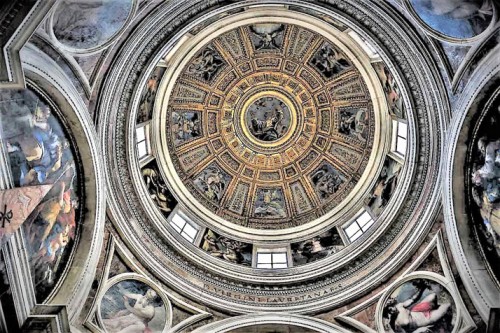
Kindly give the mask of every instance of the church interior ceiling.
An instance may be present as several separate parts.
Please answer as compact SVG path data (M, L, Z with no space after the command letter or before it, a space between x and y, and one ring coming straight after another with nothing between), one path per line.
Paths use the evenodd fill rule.
M500 137L498 133L500 102L500 76L498 4L490 0L313 0L197 0L175 1L135 0L63 0L53 3L38 1L5 8L12 15L25 15L29 6L32 23L19 24L20 33L0 28L0 41L6 45L6 58L0 59L0 132L0 330L38 332L48 325L60 332L253 332L257 333L324 332L444 333L495 332L494 308L500 308ZM17 58L9 55L17 49L16 39L24 45Z

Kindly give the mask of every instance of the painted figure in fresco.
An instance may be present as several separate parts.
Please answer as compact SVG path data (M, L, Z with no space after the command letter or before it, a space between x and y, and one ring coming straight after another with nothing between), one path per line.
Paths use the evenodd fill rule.
M205 48L192 62L187 69L187 73L203 79L210 82L217 72L224 64L224 62L218 53L214 50L210 48Z
M142 171L142 175L151 198L155 203L160 210L167 216L172 210L176 204L173 199L171 194L166 185L163 183L158 175L158 172L152 168L145 167Z
M325 233L303 242L291 244L292 256L294 265L300 265L312 262L324 258L341 250L344 246L340 236L335 227L333 229Z
M195 184L209 200L220 202L221 201L226 188L226 182L225 177L222 171L215 165L211 165L204 170L194 181Z
M383 167L379 178L376 184L368 203L372 211L375 215L379 215L381 210L388 202L395 190L398 183L397 182L400 170L400 166L395 161L391 160L387 160Z
M176 144L180 144L184 142L188 141L194 138L201 136L201 123L198 112L186 112L182 113L172 112L172 120L173 124L172 129L172 133L174 133L174 139Z
M111 318L103 319L105 325L108 332L119 333L152 333L152 330L148 327L148 323L151 322L155 315L155 308L154 303L158 296L156 292L152 289L148 289L145 294L141 294L131 293L126 290L120 285L117 285L122 296L125 309L117 312ZM132 307L131 302L132 301L134 305Z
M74 48L85 49L95 47L104 43L118 31L125 23L132 8L133 2L125 0L63 0L57 8L54 17L54 23L53 30L56 37L63 44Z
M474 186L473 191L473 197L480 210L484 225L490 237L492 244L500 255L500 140L493 141L489 141L485 138L478 139L478 151L483 162L476 166L472 176L472 182Z
M343 182L343 180L338 173L326 164L322 166L312 174L311 179L315 189L320 196L321 199L326 199L335 193Z
M77 169L69 143L60 123L53 115L49 106L30 90L5 90L0 93L0 105L2 132L9 155L11 170L15 186L52 185L51 189L26 220L23 227L26 237L26 247L29 255L31 270L36 288L37 301L42 301L52 289L63 269L70 255L77 228L79 202Z
M277 38L283 34L284 30L284 25L280 25L273 30L271 29L264 29L257 26L256 27L252 26L249 27L251 32L256 36L259 41L259 43L255 46L256 50L267 49L279 49L280 47L279 43L277 42Z
M365 122L366 114L366 110L359 109L352 111L340 111L340 117L339 132L347 135L352 136L361 141L364 141L365 139L363 135L366 126Z
M287 216L286 212L284 208L284 203L283 194L281 190L275 189L262 189L258 194L255 211L255 216L260 217L278 217L283 218Z
M38 105L33 112L31 122L32 126L31 131L31 135L26 135L7 142L7 148L9 153L17 154L19 159L20 175L19 182L21 186L36 185L46 183L49 178L53 178L57 176L56 174L63 164L63 152L68 149L68 145L67 141L60 138L53 130L48 122L48 120L51 115L50 108L44 105Z
M350 63L334 48L328 44L324 44L321 48L311 60L311 64L317 68L327 79L341 72L350 67Z
M472 28L477 35L484 30L485 23L490 19L493 14L493 3L489 0L423 0L418 3L425 8L429 9L432 14L439 15L448 16L454 19L463 19L468 20Z
M60 259L70 241L74 239L76 226L76 210L78 207L78 199L74 196L74 192L72 186L75 175L74 167L70 164L65 172L46 196L44 200L35 210L25 222L24 227L32 255L31 262L35 271L35 275L41 276L41 283L48 285L53 285L55 277L54 274L58 270L60 263Z
M412 282L416 291L412 296L403 301L398 302L395 298L389 298L386 303L383 310L383 317L388 321L386 331L397 333L427 333L450 332L454 329L451 323L451 303L446 303L438 304L438 295L432 289L429 281L423 279L419 279ZM424 298L423 295L426 290L430 291Z
M204 237L204 241L202 247L202 249L209 253L211 255L219 258L224 259L232 263L245 265L247 266L251 265L251 252L250 245L238 241L232 240L226 237L217 235L217 234L210 230L208 230Z
M160 80L166 69L167 68L161 67L157 67L153 72L149 78L146 84L145 90L141 97L140 108L138 114L137 122L142 123L151 119L152 117L153 107L154 101Z
M406 118L403 110L403 101L401 97L400 90L398 86L394 77L389 70L385 65L380 64L375 68L380 79L386 96L389 108L390 113L395 115L400 118Z

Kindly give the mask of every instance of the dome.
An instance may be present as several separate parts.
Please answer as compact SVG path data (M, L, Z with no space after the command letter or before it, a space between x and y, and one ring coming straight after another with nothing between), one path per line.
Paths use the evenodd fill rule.
M498 6L490 0L316 0L193 0L173 1L113 0L101 1L65 0L55 1L8 1L2 6L0 41L4 51L0 68L0 331L207 333L222 332L419 332L424 330L445 333L498 331L500 234L500 137L497 133L500 98L500 60L498 56Z
M380 86L368 88L378 78L366 59L362 64L352 41L346 41L351 49L334 36L334 31L323 30L324 36L313 30L311 21L296 15L291 23L285 24L272 22L287 22L283 18L269 17L243 19L236 16L225 22L225 29L198 34L196 39L182 45L182 52L188 52L188 57L177 57L171 53L172 63L164 75L157 94L157 106L152 116L160 168L176 199L190 212L219 228L245 231L250 234L266 234L261 230L277 230L314 225L342 214L365 196L369 182L380 163L384 141L379 137L382 120L387 121L388 112L382 113L378 96L382 96Z

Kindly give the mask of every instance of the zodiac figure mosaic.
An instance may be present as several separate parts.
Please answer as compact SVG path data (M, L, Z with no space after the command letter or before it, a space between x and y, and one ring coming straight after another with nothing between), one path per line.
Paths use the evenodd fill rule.
M290 111L286 104L275 97L263 97L252 103L248 109L246 115L246 121L253 136L259 140L269 142L278 140L286 134L289 128L290 122Z
M358 140L362 141L366 140L365 135L367 124L366 118L367 114L366 110L360 109L348 109L344 110L341 110L339 114L339 126L338 131L343 134L354 137Z
M326 78L330 78L348 69L351 65L349 61L338 51L334 47L330 45L325 43L315 54L311 59L310 62L311 65Z
M283 42L283 33L285 29L283 24L257 24L259 25L249 26L249 28L252 33L251 39L254 46L255 50L267 50L280 49Z
M51 189L23 225L26 237L26 247L30 258L31 270L34 281L37 299L41 301L48 295L62 273L71 255L80 214L78 172L68 138L59 121L52 113L51 107L30 90L10 91L0 91L0 122L3 130L2 139L6 144L9 155L12 175L15 186L52 185Z
M247 266L251 266L252 254L252 248L251 244L244 243L230 239L224 236L221 236L211 230L207 230L202 246L202 249L211 255L228 261L232 263L245 265Z
M172 112L172 131L174 138L174 142L176 145L180 145L201 136L202 134L201 120L201 116L199 112L193 111L180 111L178 112Z
M317 194L321 200L326 200L336 192L340 187L344 183L345 177L336 170L330 163L324 163L311 174L310 178L314 188Z
M382 315L385 333L425 333L429 332L444 333L451 333L455 325L456 311L453 299L447 290L440 284L434 281L427 279L415 279L404 283L393 292L385 302Z
M210 82L225 63L224 61L217 51L210 47L207 47L200 52L192 61L187 70L187 74L192 75L196 77L204 80Z
M257 190L256 197L254 215L257 217L283 218L287 216L285 205L285 201L282 188L271 188L267 189L261 188Z
M205 168L202 172L196 176L193 182L200 192L208 199L217 203L220 203L232 177L228 174L216 164L212 164Z
M100 311L103 324L108 333L125 333L162 332L167 324L169 314L163 300L154 289L141 281L131 279L118 282L106 291L100 304Z

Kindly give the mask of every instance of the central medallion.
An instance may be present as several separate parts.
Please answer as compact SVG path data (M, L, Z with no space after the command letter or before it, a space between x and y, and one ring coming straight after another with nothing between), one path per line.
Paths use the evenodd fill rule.
M279 98L272 96L267 96L258 98L252 102L243 114L244 118L244 123L243 128L248 130L254 140L254 143L274 143L284 138L291 132L292 116L289 106Z

